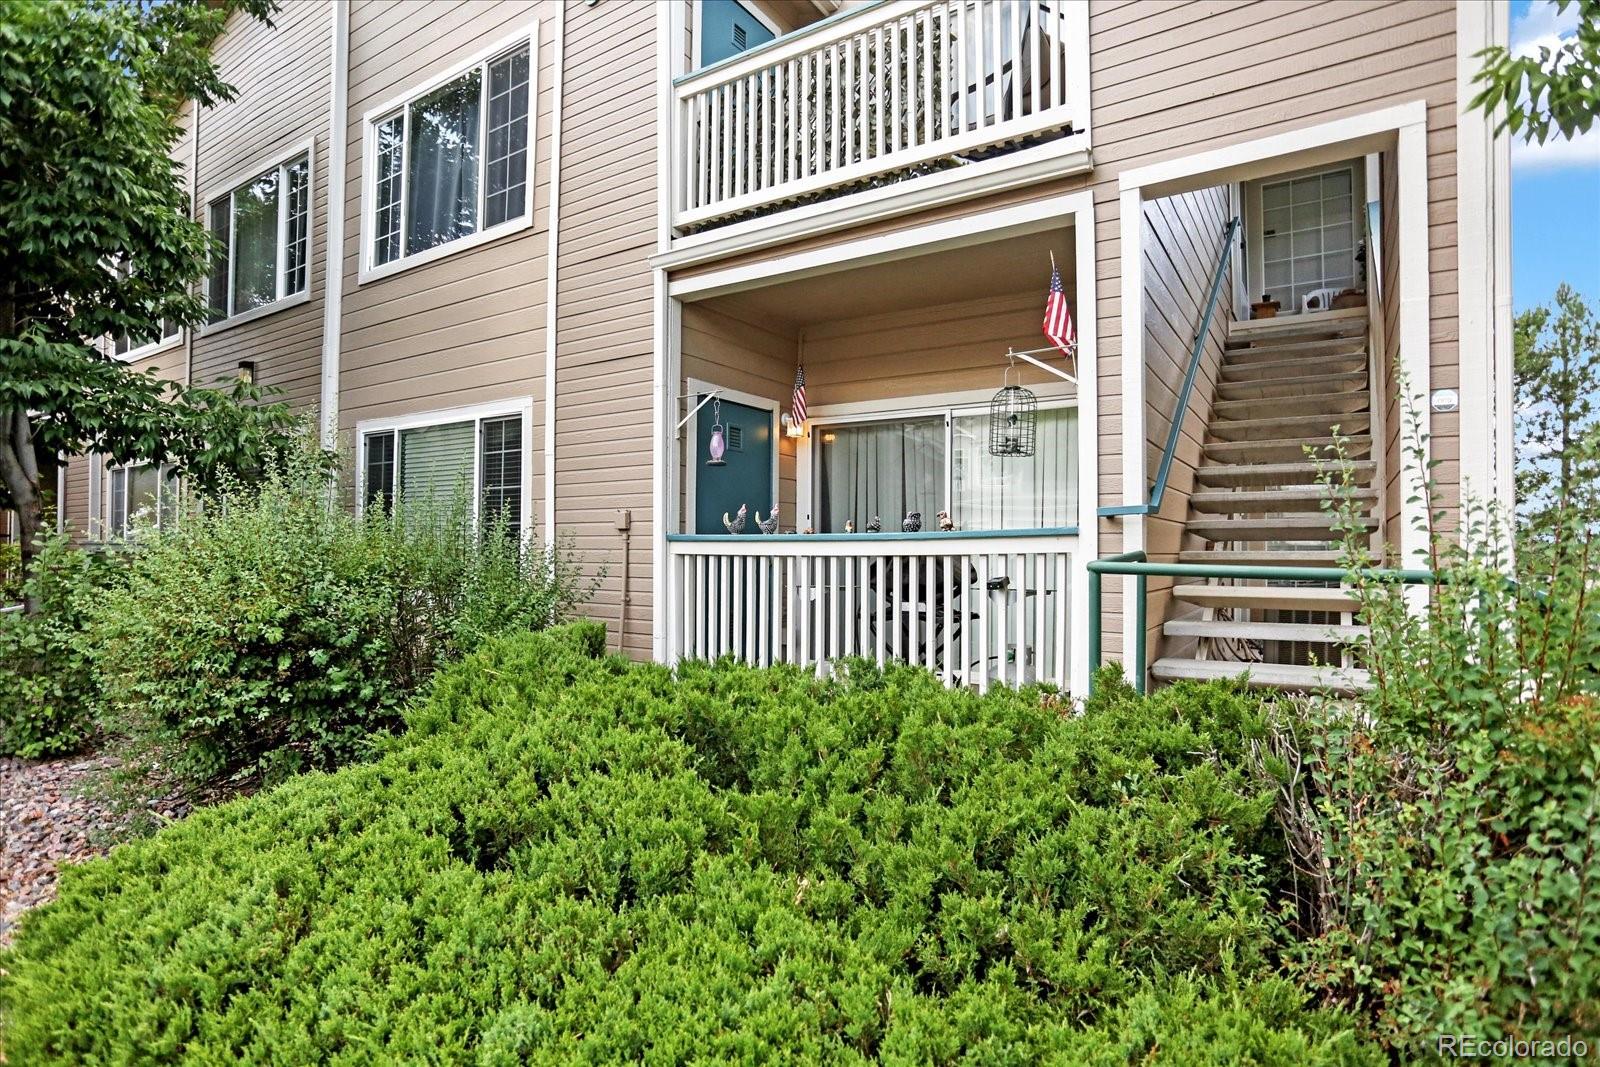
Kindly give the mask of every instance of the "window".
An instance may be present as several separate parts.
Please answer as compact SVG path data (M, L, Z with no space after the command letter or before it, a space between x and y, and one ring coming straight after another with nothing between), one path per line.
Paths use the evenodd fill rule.
M177 476L169 466L146 464L129 464L109 467L105 536L109 538L126 538L140 523L151 523L159 528L168 524L176 515L179 497Z
M937 512L946 510L959 530L1046 529L1076 526L1078 505L1077 414L1075 406L1042 407L1037 414L1035 455L1028 457L992 457L988 452L988 411L949 411L901 419L818 426L815 432L816 531L841 533L850 519L860 531L873 516L879 517L885 530L898 530L907 511L921 512L925 530L936 529Z
M163 319L160 326L159 336L137 337L127 334L118 335L113 342L114 353L117 357L128 360L136 359L146 351L151 351L177 340L181 335L181 329L177 323L168 319Z
M1262 184L1260 191L1262 238L1262 288L1280 302L1286 312L1299 312L1303 296L1320 288L1346 289L1355 285L1355 198L1353 169L1343 168Z
M223 245L213 269L208 288L211 321L216 322L242 315L307 292L309 267L310 158L309 149L241 183L209 204L209 228Z
M400 262L473 235L490 233L531 219L529 178L532 41L527 41L475 64L456 76L392 107L368 124L372 147L368 261L374 267Z
M496 414L421 425L369 430L362 434L362 499L365 505L389 507L394 499L451 501L458 495L468 495L474 516L488 523L503 513L510 535L520 537L523 528L525 504L523 490L524 414Z

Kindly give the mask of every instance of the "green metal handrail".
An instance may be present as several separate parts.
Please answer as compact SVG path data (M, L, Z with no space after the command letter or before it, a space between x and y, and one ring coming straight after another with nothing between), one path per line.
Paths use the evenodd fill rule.
M1405 584L1432 584L1442 580L1434 571L1422 569L1374 568L1329 568L1253 565L1150 563L1142 550L1088 562L1089 634L1089 653L1092 688L1094 675L1102 664L1101 616L1102 604L1102 575L1111 574L1136 577L1134 673L1135 689L1142 694L1146 689L1147 578L1151 576L1201 578L1224 578L1281 581L1325 581L1345 582L1353 578Z
M1222 245L1212 277L1209 291L1201 321L1192 341L1190 355L1184 381L1173 414L1156 479L1147 503L1102 507L1097 511L1100 516L1146 515L1159 513L1182 427L1213 316L1231 257L1235 237L1241 224L1239 216L1233 216L1225 226Z

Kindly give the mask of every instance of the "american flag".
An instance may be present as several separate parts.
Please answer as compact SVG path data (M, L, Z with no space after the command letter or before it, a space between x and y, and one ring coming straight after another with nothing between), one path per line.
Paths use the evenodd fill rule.
M1043 331L1046 337L1068 357L1075 357L1076 345L1075 329L1058 271L1052 262L1050 284L1043 323Z
M797 366L797 370L792 399L792 418L795 423L803 423L807 417L807 413L805 389L805 380L803 366Z

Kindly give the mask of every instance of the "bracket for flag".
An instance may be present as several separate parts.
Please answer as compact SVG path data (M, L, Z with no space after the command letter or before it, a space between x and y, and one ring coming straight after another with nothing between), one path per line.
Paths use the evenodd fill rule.
M1007 354L1009 359L1021 359L1076 386L1078 382L1076 377L1049 364L1038 358L1039 353L1055 353L1060 351L1056 346L1049 347L1023 351L1017 351L1009 347Z

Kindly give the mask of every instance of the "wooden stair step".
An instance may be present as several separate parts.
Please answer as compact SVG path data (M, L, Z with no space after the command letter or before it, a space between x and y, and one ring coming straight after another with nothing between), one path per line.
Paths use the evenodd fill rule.
M1370 398L1366 390L1345 390L1332 392L1312 393L1278 397L1225 400L1214 402L1212 412L1214 418L1238 419L1264 416L1281 417L1300 414L1309 415L1352 413L1363 411L1369 407Z
M1343 521L1330 513L1318 513L1259 518L1207 517L1191 518L1186 525L1187 532L1213 542L1304 541L1339 541L1344 533L1333 531L1333 524ZM1369 531L1377 525L1372 516L1358 516L1355 521Z
M1217 395L1224 400L1261 399L1271 397L1296 397L1310 394L1366 390L1367 376L1365 369L1336 372L1259 378L1218 382Z
M1317 335L1295 334L1268 336L1244 336L1237 333L1231 334L1224 347L1228 353L1277 351L1286 354L1319 354L1365 344L1366 332L1364 325L1359 328L1346 328L1336 332L1316 331Z
M1246 676L1248 684L1254 687L1299 691L1311 690L1356 693L1371 689L1369 672L1356 668L1262 663L1244 663L1233 661L1162 658L1152 666L1152 674L1163 681L1231 679Z
M1227 332L1231 343L1292 342L1298 340L1365 334L1368 324L1367 308L1363 307L1313 315L1287 315L1272 319L1238 320L1231 323Z
M1180 600L1203 607L1258 610L1352 612L1360 610L1360 603L1351 589L1339 587L1281 585L1227 585L1187 583L1172 587L1172 594Z
M1324 486L1309 486L1300 488L1279 488L1239 490L1202 490L1191 495L1190 504L1195 511L1216 514L1277 514L1287 512L1322 512L1324 502L1346 491L1338 489L1331 493ZM1352 499L1367 503L1374 502L1377 497L1376 490L1353 488L1346 494Z
M1330 434L1317 437L1290 437L1275 439L1256 439L1237 441L1212 441L1202 445L1205 458L1220 464L1288 463L1307 460L1306 448L1310 448L1314 456L1332 456L1333 439ZM1372 439L1370 435L1363 433L1352 435L1346 439L1346 451L1351 458L1371 455Z
M1251 622L1189 619L1167 621L1163 627L1163 633L1170 637L1200 637L1218 639L1235 639L1269 641L1300 641L1343 644L1356 641L1368 635L1370 631L1366 625L1305 623Z
M1210 436L1224 441L1265 440L1299 437L1303 439L1332 437L1337 432L1347 435L1366 432L1370 425L1370 412L1344 412L1331 414L1295 415L1248 419L1215 419L1207 426Z
M1322 484L1318 463L1310 461L1302 462L1221 464L1203 465L1196 470L1196 481L1204 486L1221 487L1301 486ZM1357 485L1369 485L1375 474L1376 464L1370 460L1352 461L1352 476ZM1324 465L1331 471L1331 465Z
M1220 381L1226 384L1290 378L1320 374L1366 372L1367 358L1364 350L1350 353L1311 357L1299 357L1258 362L1224 360L1220 367Z
M1179 563L1191 564L1235 566L1274 566L1332 568L1339 567L1343 559L1342 551L1334 549L1282 548L1262 548L1258 549L1225 549L1181 550L1178 555Z

